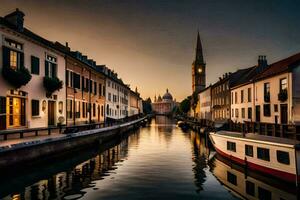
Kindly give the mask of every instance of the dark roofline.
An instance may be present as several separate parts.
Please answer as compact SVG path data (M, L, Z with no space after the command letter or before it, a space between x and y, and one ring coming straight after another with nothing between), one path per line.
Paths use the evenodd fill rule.
M17 32L17 33L22 35L35 41L52 49L61 53L61 51L57 48L56 47L54 43L36 34L28 29L24 27L22 31L18 30L15 26L6 20L5 18L1 17L0 18L0 25L1 25L12 30L12 31ZM12 13L8 15L12 15L14 13Z

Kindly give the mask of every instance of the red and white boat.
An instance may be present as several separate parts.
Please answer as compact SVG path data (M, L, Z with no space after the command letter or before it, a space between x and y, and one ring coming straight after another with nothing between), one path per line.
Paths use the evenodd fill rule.
M250 169L259 171L263 173L271 175L286 181L300 183L300 178L299 174L300 170L300 142L295 140L260 135L249 133L245 135L241 133L225 131L221 131L208 134L217 153L231 160L232 161L245 166Z

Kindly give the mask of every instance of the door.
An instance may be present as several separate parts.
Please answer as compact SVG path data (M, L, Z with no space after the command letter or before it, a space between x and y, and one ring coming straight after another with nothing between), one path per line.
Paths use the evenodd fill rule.
M2 130L6 129L6 97L0 97L0 130Z
M53 101L48 101L48 126L54 126L55 124L55 102Z
M6 100L6 126L9 128L14 128L27 125L26 124L25 106L25 99L17 97L7 97Z
M288 119L288 115L287 104L281 104L280 106L280 110L281 124L287 124Z
M260 105L259 105L257 106L256 107L256 122L260 122Z

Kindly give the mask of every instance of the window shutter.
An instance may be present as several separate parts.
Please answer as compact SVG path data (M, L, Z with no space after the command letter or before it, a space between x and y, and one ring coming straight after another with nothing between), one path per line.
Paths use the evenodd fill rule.
M45 76L48 77L49 77L49 68L48 63L45 59Z
M31 56L31 73L34 74L39 75L39 58L35 57L36 56Z
M86 89L85 88L85 79L83 75L81 81L82 79L82 90Z
M66 70L66 86L69 86L69 72L70 71Z
M6 129L6 97L0 97L0 130Z
M3 67L10 67L10 52L9 48L5 47L4 45L3 48Z
M57 64L52 64L52 69L53 67L52 71L53 69L52 74L53 72L53 78L56 77L57 77Z
M19 53L20 57L20 66L17 67L19 68L25 68L24 63L24 53Z

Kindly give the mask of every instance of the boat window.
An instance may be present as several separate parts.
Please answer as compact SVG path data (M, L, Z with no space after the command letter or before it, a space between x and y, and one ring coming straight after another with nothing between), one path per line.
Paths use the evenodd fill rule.
M236 152L236 143L227 141L227 150L231 151Z
M249 156L253 157L253 146L251 145L245 145L245 153L248 157Z
M268 200L272 200L272 193L269 191L263 188L259 187L258 188L258 199Z
M280 163L289 165L290 164L289 153L287 152L282 151L278 150L277 151L277 161Z
M233 174L228 171L227 172L227 181L232 184L235 185L237 185L237 176Z
M252 196L255 196L255 184L249 181L246 181L246 193Z
M270 161L270 156L269 149L258 147L257 150L257 158L267 161Z

